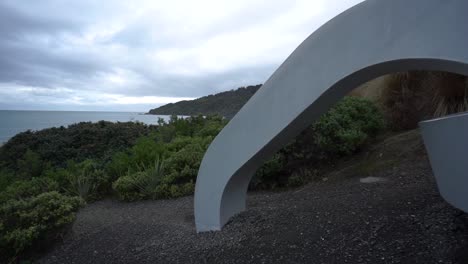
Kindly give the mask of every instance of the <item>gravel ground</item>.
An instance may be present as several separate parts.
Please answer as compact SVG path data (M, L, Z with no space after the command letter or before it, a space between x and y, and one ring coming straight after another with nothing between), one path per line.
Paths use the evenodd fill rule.
M274 193L249 193L248 210L237 216L220 232L196 234L194 225L192 197L165 201L148 201L129 203L107 200L94 203L79 212L76 222L66 237L41 259L38 263L425 263L468 263L468 216L444 202L438 193L429 164L423 151L417 150L399 156L397 164L374 172L372 176L384 180L365 182L360 182L366 175L358 175L354 170L346 166L326 176L328 180L312 183L300 189ZM407 136L395 140L408 148L408 141L414 142L414 133L409 140ZM395 142L386 142L391 145L395 147ZM375 150L369 154L377 155Z

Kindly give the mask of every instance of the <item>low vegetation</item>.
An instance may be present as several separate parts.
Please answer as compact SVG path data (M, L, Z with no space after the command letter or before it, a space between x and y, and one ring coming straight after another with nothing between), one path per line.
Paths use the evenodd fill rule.
M204 154L210 143L226 124L226 119L216 116L180 118L174 116L167 122L159 120L159 126L147 126L143 124L98 122L94 124L82 123L65 128L55 128L34 132L30 131L17 135L0 149L0 235L1 255L18 260L17 255L22 256L41 245L41 241L56 239L74 219L76 211L86 203L113 196L124 201L133 201L143 199L169 199L193 194L198 169ZM375 105L369 101L353 97L347 97L292 142L277 153L258 170L251 184L250 189L268 189L300 186L314 177L318 172L301 165L329 161L336 157L349 155L357 151L384 128L383 116Z
M391 74L378 78L367 83L352 92L353 95L362 97L371 100L377 104L384 114L390 128L394 130L405 130L417 128L418 124L421 120L429 119L466 111L468 110L468 77L453 73L429 71L411 71Z
M43 246L45 241L55 241L73 220L78 209L87 202L91 202L110 196L116 196L123 200L154 199L179 197L193 193L196 174L203 155L208 145L227 122L222 118L215 116L205 118L201 116L181 119L174 116L166 123L161 119L158 126L149 126L138 123L115 123L105 122L76 124L66 128L53 128L35 132L29 131L17 135L0 148L0 256L0 260L21 260L18 256L28 256L28 252L35 252Z
M82 200L77 197L71 197L61 194L56 191L51 191L20 199L10 199L2 203L0 207L0 244L1 248L0 253L4 256L10 255L17 256L25 250L29 249L34 246L39 247L44 247L43 243L47 243L56 239L67 225L73 222L75 217L75 213L83 204Z
M265 189L291 187L297 187L315 178L319 174L317 170L323 164L327 164L332 162L338 158L351 155L357 152L363 146L385 129L384 116L374 103L368 100L356 97L346 97L317 121L276 154L259 169L251 183L251 189Z

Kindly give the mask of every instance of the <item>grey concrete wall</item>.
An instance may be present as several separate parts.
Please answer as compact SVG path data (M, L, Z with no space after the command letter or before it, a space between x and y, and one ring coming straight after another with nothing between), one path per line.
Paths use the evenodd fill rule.
M365 82L382 75L398 71L419 70L442 70L468 75L468 0L368 0L341 14L323 26L306 39L265 83L221 132L210 146L202 162L196 183L195 198L195 219L197 232L219 230L234 215L245 209L247 187L254 172L267 159L313 122L352 89Z

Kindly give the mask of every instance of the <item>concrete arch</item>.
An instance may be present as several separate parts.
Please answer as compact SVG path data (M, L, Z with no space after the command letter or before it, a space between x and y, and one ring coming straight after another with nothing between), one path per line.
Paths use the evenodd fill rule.
M352 89L365 82L382 75L398 71L419 70L432 70L445 71L468 75L468 0L368 0L337 16L308 37L289 57L219 134L210 146L202 162L196 183L195 198L195 221L198 232L218 230L234 215L245 210L247 188L253 174L263 162L309 125Z

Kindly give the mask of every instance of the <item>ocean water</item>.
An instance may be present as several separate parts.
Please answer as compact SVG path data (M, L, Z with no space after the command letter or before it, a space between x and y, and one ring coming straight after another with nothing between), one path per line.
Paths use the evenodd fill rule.
M47 128L65 126L81 122L97 122L103 120L113 122L119 122L138 121L147 124L157 124L158 118L162 118L166 120L170 118L169 116L145 115L141 113L123 112L96 112L74 111L20 111L0 110L0 145L5 142L18 133L30 130L39 130Z

